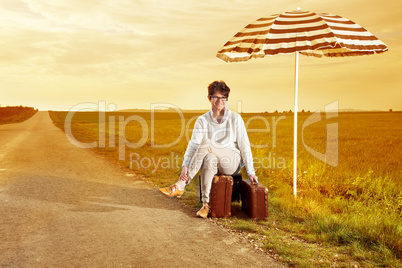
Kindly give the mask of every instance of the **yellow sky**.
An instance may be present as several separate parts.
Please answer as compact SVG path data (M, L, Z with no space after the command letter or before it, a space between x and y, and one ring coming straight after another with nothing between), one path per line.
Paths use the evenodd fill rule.
M221 1L211 0L0 0L0 106L15 105L33 106L42 110L68 110L81 103L97 103L101 101L115 105L117 109L136 108L149 108L154 103L166 103L184 109L209 109L206 86L214 80L225 80L232 90L230 97L230 106L236 111L239 101L244 112L293 110L294 70L294 55L283 55L256 59L242 63L225 63L215 58L216 52L236 33L249 23L261 17L293 10L299 7L304 10L341 15L361 25L388 45L389 51L381 55L334 59L300 57L299 90L299 108L313 111L338 100L340 109L392 110L402 110L402 13L399 0L345 0L312 1L270 0L249 1L239 0Z

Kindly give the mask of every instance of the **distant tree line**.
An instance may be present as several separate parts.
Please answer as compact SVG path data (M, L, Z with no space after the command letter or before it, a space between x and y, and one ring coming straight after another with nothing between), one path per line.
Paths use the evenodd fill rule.
M291 110L287 111L283 111L281 112L277 110L276 110L272 113L275 114L282 114L280 113L285 114L291 114L294 112ZM304 109L300 112L297 113L311 113L310 110L306 111ZM264 113L268 113L266 110Z
M0 107L0 124L9 123L13 123L25 121L27 119L33 116L38 110L32 107L27 107L20 105L22 106L12 106Z

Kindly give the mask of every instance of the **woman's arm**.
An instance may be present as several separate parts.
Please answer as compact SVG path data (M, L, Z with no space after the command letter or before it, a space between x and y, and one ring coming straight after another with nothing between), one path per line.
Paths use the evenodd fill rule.
M247 132L245 126L244 122L240 115L239 114L237 119L236 126L236 135L237 143L239 147L241 154L242 159L245 165L247 174L250 180L254 185L258 182L258 178L255 174L255 172L253 164L253 159L249 140Z
M206 129L204 120L200 117L196 120L196 122L194 126L191 139L188 145L185 153L182 167L188 166L195 152L202 142L203 139L206 134Z
M189 181L188 172L188 168L187 166L183 166L182 169L181 174L179 178L181 180L187 182Z

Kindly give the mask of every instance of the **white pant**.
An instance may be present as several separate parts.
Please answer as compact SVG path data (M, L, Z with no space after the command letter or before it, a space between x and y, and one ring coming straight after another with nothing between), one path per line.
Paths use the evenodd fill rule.
M199 146L192 158L189 165L188 170L188 176L191 180L198 172L201 168L201 183L202 201L205 203L209 203L211 189L212 185L212 181L215 174L220 173L228 175L233 175L239 173L241 168L241 158L240 154L236 151L232 149L228 148L221 148L215 145L212 141L207 141Z

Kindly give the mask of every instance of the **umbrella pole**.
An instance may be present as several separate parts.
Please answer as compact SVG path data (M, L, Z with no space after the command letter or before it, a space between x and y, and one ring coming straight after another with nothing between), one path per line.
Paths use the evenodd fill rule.
M297 196L297 125L298 105L298 74L299 56L299 52L295 51L295 89L294 96L295 100L294 101L295 105L294 110L294 150L293 155L294 153L293 166L293 191L295 199Z

